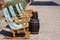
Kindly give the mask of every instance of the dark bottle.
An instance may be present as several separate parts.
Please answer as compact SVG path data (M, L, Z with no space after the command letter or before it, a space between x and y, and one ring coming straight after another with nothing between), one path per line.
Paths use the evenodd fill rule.
M29 30L31 33L32 34L38 34L39 32L40 27L39 20L40 19L31 19L30 22Z
M32 18L37 19L38 19L38 12L34 11L36 12L32 12L32 16L33 14Z

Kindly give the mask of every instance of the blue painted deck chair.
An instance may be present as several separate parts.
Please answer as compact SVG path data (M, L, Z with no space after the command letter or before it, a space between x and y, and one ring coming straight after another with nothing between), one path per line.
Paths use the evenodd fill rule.
M11 13L12 17L14 17L13 20L14 18L17 22L21 22L21 19L17 19L19 18L17 17L15 12L14 11L13 6L9 6L9 9ZM28 22L27 24L23 27L28 27ZM18 8L18 10L19 10L19 9ZM25 23L24 22L24 24L25 24Z
M3 11L8 24L10 26L11 30L11 31L13 34L13 38L16 38L15 31L13 30L18 30L24 28L22 24L20 24L18 25L13 22L13 20L10 15L7 8L4 8ZM24 29L24 31L25 31L25 30Z
M19 3L19 7L21 11L23 11L24 14L28 17L32 17L32 9L29 9L27 10L23 8L21 3Z
M25 13L25 12L23 12L24 10L21 4L21 3L15 5L16 6L16 8L19 14L20 14L20 17L22 15L26 16L28 19L27 19L28 20L28 23L30 21L30 18L28 14L28 12ZM20 5L18 6L18 5ZM27 13L27 14L26 14Z

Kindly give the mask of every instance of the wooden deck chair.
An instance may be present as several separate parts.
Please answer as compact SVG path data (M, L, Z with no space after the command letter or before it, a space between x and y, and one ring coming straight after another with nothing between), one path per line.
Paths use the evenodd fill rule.
M12 16L17 18L16 13L15 14L14 10L12 6L9 6L9 10L10 10ZM24 25L25 24L27 24L23 26L25 27L29 27L29 26L28 22L24 23L24 17L23 19L22 17L23 21L22 19ZM20 24L20 23L21 19L20 20L20 21L18 21L17 25L18 24ZM16 20L19 20L19 19L18 19ZM28 30L27 29L27 31L28 31Z
M24 10L21 3L19 3L20 10L25 14L23 15L25 15L30 18L32 17L32 9L26 10Z
M29 15L25 14L25 12L24 13L22 11L24 11L23 7L22 6L21 3L15 5L16 6L16 8L21 17L22 16L22 17L24 16L27 17L26 19L27 21L30 21L30 17L27 17L27 16L29 16ZM32 11L31 12L29 11L30 15L32 13ZM26 12L27 14L28 12ZM20 5L18 6L18 5ZM23 15L23 16L22 15Z
M9 6L9 9L11 13L12 17L14 17L15 20L16 18L18 22L16 23L18 24L22 23L24 29L26 34L30 34L30 31L29 33L28 28L27 29L26 31L25 27L28 27L29 27L29 23L24 21L26 21L26 19L25 18L19 19L18 18L16 15L16 13L14 11L13 6ZM16 31L19 32L19 31L20 30Z
M23 8L21 3L19 3L20 10L26 12L24 11L30 12L31 15L32 9L28 9L27 11L25 7L25 9ZM30 13L25 13L28 14Z
M21 9L20 9L18 4L15 5L17 10L19 14L19 16L23 16L22 15L24 16L21 10L22 9L23 10L22 6L21 5ZM25 19L25 21L29 22L30 19L29 19L25 17L22 19ZM27 27L27 32L29 30Z
M9 9L11 13L12 17L14 17L14 20L15 18L18 22L22 22L22 20L24 21L24 19L21 20L22 19L17 19L19 18L17 17L15 12L14 11L13 7L11 6L9 6ZM28 27L28 22L27 25L24 27ZM23 22L23 23L24 23L25 22Z
M16 38L15 31L13 30L16 30L24 28L22 24L18 25L13 22L13 20L9 14L8 9L6 8L4 8L3 11L8 24L9 24L9 25L11 29L11 33L13 33L13 38ZM25 31L25 30L26 29L22 30Z
M25 15L24 16L18 5L17 3L16 5L15 5L17 10L19 14L19 16L22 16L20 17L26 20L27 23L28 21L28 20ZM22 7L21 6L21 8L22 8Z

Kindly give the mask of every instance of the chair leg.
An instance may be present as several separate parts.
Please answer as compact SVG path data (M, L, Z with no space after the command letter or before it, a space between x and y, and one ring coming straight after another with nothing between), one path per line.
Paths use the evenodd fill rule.
M16 38L15 33L14 31L13 34L13 38Z
M27 28L27 31L29 35L30 33L29 28Z
M25 28L24 27L25 38L30 38L30 36L28 36L29 34Z
M25 34L28 34L26 29L24 27L23 31L24 29Z
M13 34L13 38L16 38L15 33L15 31L11 29L11 31Z

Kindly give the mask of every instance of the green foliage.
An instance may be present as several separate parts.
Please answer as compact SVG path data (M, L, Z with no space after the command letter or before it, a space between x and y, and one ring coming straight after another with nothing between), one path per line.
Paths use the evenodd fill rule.
M15 0L5 3L5 7L7 7L11 5L14 7L15 12L17 12L16 9L15 4L21 3L24 9L26 5L27 4L25 0Z
M15 6L15 4L20 3L21 3L24 8L26 5L26 1L24 0L14 0L9 2L8 2L4 5L7 7L10 5Z

